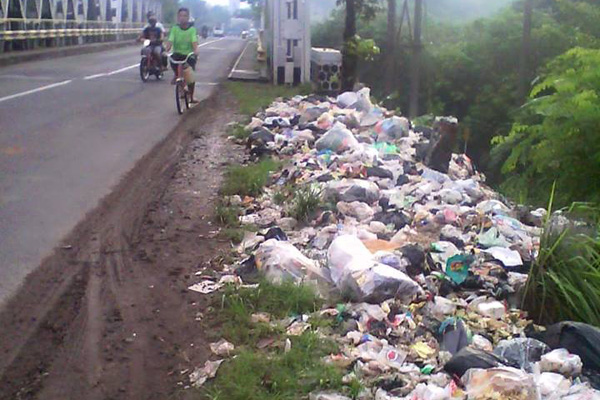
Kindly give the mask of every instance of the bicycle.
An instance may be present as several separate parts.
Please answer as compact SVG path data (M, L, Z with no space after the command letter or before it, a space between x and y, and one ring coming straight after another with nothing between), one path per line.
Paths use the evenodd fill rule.
M185 110L190 108L190 100L189 93L187 85L183 76L184 65L188 62L189 58L195 53L191 52L193 53L189 53L185 59L181 61L177 61L172 58L173 53L169 55L170 63L177 65L175 72L176 79L175 84L175 95L177 111L181 115L184 111L181 101L183 98L185 106Z

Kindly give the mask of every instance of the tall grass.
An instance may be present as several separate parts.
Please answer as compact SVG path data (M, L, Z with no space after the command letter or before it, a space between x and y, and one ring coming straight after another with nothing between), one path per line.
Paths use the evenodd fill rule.
M547 219L541 241L540 252L531 269L524 296L523 307L537 323L548 324L566 320L577 321L600 326L600 240L597 208L575 203L566 214L575 220L584 212L588 230L582 234L576 226L571 226L559 231L553 226L550 218ZM551 215L553 196L551 196L549 215Z
M225 178L220 191L222 195L258 196L262 191L263 187L267 184L269 174L279 168L280 164L276 161L271 159L264 159L260 163L243 166L239 165L230 167L225 174Z
M228 82L226 86L230 92L234 95L239 105L240 113L250 116L253 115L261 109L267 107L278 97L292 97L299 94L308 95L311 90L310 85L306 85L291 87L280 85L275 85L258 83L236 82Z

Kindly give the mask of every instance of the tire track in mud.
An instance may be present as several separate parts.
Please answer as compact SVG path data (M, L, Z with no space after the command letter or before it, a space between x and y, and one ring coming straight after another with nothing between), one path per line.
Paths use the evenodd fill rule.
M219 184L223 161L233 154L222 134L226 124L232 120L231 97L220 90L199 106L162 142L146 155L101 204L85 218L63 242L64 248L60 248L29 276L23 287L0 313L0 399L164 399L176 392L181 369L199 364L207 358L205 339L193 317L206 304L193 293L186 290L195 268L223 246L208 237L212 228L206 216L211 215L214 192Z

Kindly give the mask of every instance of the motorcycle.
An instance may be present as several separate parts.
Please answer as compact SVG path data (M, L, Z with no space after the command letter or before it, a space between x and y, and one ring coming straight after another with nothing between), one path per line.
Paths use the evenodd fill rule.
M143 46L141 52L142 57L141 59L139 68L140 72L140 76L143 82L145 82L149 79L150 75L155 75L157 80L161 80L163 77L163 71L162 66L163 60L157 60L153 52L148 52L149 56L148 58L146 50L150 46L151 42L149 39L144 39Z

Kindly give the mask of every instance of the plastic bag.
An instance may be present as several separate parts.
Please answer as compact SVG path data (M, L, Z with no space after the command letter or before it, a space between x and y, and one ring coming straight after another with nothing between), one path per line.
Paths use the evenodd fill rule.
M465 281L469 275L470 267L475 258L471 255L465 254L459 254L448 258L446 265L445 271L449 278L455 283L459 285Z
M441 347L453 355L457 354L462 349L469 345L468 331L461 319L454 318L450 318L444 321L440 329L442 336Z
M506 359L509 363L517 365L528 372L533 372L533 367L535 362L540 361L542 355L550 351L549 347L542 342L531 338L517 338L513 339L500 341L493 352L495 354Z
M466 391L469 399L508 399L531 400L538 400L537 388L532 376L521 370L508 367L500 367L502 368L480 369L473 369L467 372L462 379L466 384Z
M272 282L279 283L286 280L292 280L299 283L306 278L313 279L319 278L329 282L330 280L325 270L321 269L315 262L305 256L295 247L291 243L274 239L271 239L261 244L255 254L256 263L258 270L264 272L266 278Z
M503 359L491 353L469 347L465 347L453 356L444 366L444 370L450 374L460 377L464 375L467 370L474 368L483 369L487 369L505 365L506 363Z
M540 367L543 372L557 372L567 376L576 376L581 373L583 365L581 359L578 355L572 354L566 349L556 349L542 356L540 363Z
M329 184L326 190L326 197L332 197L341 201L351 203L357 201L369 204L372 204L380 199L380 191L378 186L374 183L366 180L358 179L345 179L340 181L334 181L333 183Z
M350 108L354 106L355 106L358 101L358 97L357 93L353 92L344 92L338 96L336 101L337 101L338 106L342 108Z
M551 349L563 348L574 354L579 355L585 368L596 371L600 371L600 329L584 323L565 321L548 327L544 333L534 336L548 345Z
M382 141L386 142L395 140L408 135L410 127L410 122L405 118L395 116L384 120L376 124L375 130L378 134L377 141Z
M370 88L366 87L356 93L357 97L356 108L359 111L367 113L373 109L373 105L370 99Z
M483 251L489 254L495 259L499 261L506 267L515 267L522 266L523 262L519 252L502 247L493 247Z
M350 398L340 394L334 393L314 393L316 394L311 393L310 395L309 393L309 400L351 400Z
M346 292L359 301L373 302L378 303L393 297L412 298L419 290L418 284L405 274L389 266L378 263L374 260L373 255L359 239L350 235L344 235L336 238L328 249L328 258L332 280L339 289Z
M408 353L378 340L368 341L359 345L353 352L357 358L360 358L365 361L375 361L384 366L396 369L400 369L407 357Z
M346 128L346 126L340 123L337 123L314 144L319 151L326 150L330 150L339 153L343 153L344 151L357 149L360 147L359 143L351 131Z
M560 399L569 392L571 385L571 381L560 374L545 372L535 377L540 395L546 400L556 400Z
M358 221L363 222L372 219L375 213L371 207L365 203L357 201L351 202L353 203L339 202L337 205L337 210L344 215L356 218Z

